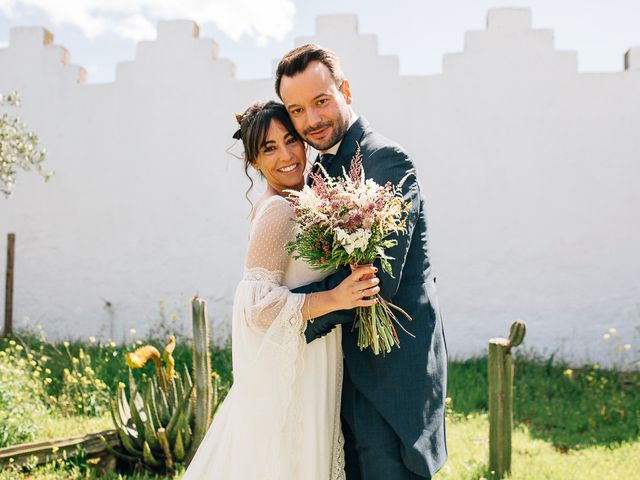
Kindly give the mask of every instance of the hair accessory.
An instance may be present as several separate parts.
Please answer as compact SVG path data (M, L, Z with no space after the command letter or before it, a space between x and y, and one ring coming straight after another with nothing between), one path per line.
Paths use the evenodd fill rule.
M241 127L233 134L232 138L237 139L235 140L240 140L242 136L241 133ZM240 127L244 116L244 114L235 114L235 118Z

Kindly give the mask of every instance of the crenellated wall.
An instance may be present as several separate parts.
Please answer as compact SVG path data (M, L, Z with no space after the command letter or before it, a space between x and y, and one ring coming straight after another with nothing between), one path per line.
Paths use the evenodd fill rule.
M615 326L623 342L640 346L635 328L640 325L640 187L640 47L631 48L625 55L625 70L617 73L578 73L576 52L555 50L552 30L531 28L531 12L522 8L489 10L486 30L466 32L464 52L445 55L442 75L400 76L398 57L379 54L376 35L359 34L356 16L324 16L317 19L315 35L296 39L296 43L317 42L338 52L352 87L355 109L383 134L403 144L415 159L428 206L431 248L450 355L463 358L483 351L489 337L504 335L511 319L523 318L528 324L527 345L575 361L613 361L602 333ZM17 233L15 313L18 326L25 316L41 323L50 337L83 337L99 334L122 341L133 326L141 333L158 319L161 299L188 332L190 296L197 292L207 300L219 339L227 334L234 288L241 275L249 206L243 196L248 184L238 160L224 151L233 144L234 116L253 100L274 98L273 79L236 80L232 62L219 58L215 41L201 38L194 21L160 22L156 41L138 43L135 61L119 64L113 84L86 84L84 69L69 64L69 52L53 43L53 35L42 28L13 28L8 48L0 49L0 92L20 91L24 105L17 110L49 150L47 167L57 172L47 185L36 175L20 173L12 200L0 200L0 234Z

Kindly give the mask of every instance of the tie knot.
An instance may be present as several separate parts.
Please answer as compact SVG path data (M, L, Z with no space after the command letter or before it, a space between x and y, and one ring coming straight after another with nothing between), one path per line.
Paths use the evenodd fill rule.
M330 161L332 160L332 158L336 155L329 153L324 153L326 154L321 154L320 157L322 163L325 164Z

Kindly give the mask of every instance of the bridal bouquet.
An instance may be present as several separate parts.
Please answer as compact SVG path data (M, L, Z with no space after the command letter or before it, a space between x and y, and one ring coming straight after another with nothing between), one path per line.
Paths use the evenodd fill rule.
M396 245L398 240L387 238L393 234L406 234L406 215L412 204L403 200L401 189L408 176L404 177L398 185L387 184L382 186L371 179L366 180L359 145L348 172L343 168L343 177L331 178L320 164L322 173L310 173L314 187L305 186L301 191L288 191L295 210L295 221L299 227L295 238L286 244L287 252L295 259L304 259L314 270L331 271L339 267L371 264L377 259L381 260L382 270L393 277L393 273L386 250ZM399 339L393 324L394 320L402 329L394 311L398 312L411 319L404 311L377 294L378 302L370 307L357 307L354 327L358 328L358 345L361 351L370 346L374 354L389 353L394 345L399 347Z

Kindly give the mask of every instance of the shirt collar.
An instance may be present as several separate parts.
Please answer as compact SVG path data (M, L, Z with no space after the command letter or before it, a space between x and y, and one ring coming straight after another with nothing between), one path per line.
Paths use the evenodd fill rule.
M342 140L342 139L339 141L334 145L328 149L319 153L323 154L330 154L335 155L337 152L341 144ZM351 111L351 118L348 129L357 121L359 117L355 112Z

